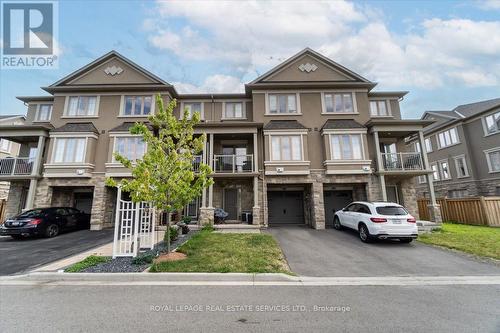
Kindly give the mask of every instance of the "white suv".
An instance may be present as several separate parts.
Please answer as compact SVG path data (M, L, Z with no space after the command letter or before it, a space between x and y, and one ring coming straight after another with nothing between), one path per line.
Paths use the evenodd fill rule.
M358 231L360 239L364 242L368 242L375 238L382 239L398 239L402 242L409 243L418 236L418 229L415 218L409 214L405 208L399 204L387 202L363 202L359 201L350 204L341 210L335 213L333 225L335 229L339 230L343 227L347 227Z

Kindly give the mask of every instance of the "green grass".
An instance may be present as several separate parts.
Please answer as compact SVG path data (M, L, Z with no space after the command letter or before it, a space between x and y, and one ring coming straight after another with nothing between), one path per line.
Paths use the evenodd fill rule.
M66 269L65 268L65 272L79 272L89 267L97 265L97 264L109 261L111 257L97 256L92 255L79 262L72 265Z
M167 262L154 263L150 270L152 272L217 272L222 273L233 272L256 273L282 273L291 274L289 270L281 250L274 238L269 234L217 233L208 230L202 230L177 250L187 255L186 260Z
M418 237L418 241L428 244L432 244L458 250L479 256L492 258L500 260L500 228L496 228L483 226L476 226L448 223L444 223L442 229L428 234L423 234Z

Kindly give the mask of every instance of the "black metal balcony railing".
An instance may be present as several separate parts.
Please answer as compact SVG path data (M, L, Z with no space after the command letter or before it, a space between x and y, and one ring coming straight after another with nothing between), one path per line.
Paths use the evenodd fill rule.
M382 158L384 170L389 171L406 171L423 170L423 163L421 154L417 152L407 152L403 153L402 152L398 153L382 153Z
M28 175L32 174L34 162L35 158L23 157L19 157L17 158L6 158L0 159L0 176Z
M213 171L216 173L240 173L253 172L253 154L241 155L234 155L214 155L214 164Z

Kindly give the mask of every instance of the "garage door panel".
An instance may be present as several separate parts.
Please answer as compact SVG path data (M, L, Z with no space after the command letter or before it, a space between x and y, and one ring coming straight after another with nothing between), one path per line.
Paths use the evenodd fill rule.
M334 213L339 210L343 208L353 201L353 194L351 190L335 190L330 191L324 191L324 204L326 224L332 226L333 222Z
M303 197L303 192L287 191L270 191L268 194L268 216L270 225L289 224L304 224Z

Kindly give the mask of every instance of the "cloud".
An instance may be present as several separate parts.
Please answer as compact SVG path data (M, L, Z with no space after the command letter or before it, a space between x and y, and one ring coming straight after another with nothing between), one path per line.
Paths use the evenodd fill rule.
M500 21L475 21L467 19L428 19L421 22L408 33L397 34L389 30L383 13L369 6L362 7L346 1L324 2L265 2L255 1L243 2L223 1L219 2L161 1L156 3L158 18L147 18L144 25L150 33L149 42L153 48L174 53L183 59L218 63L239 76L254 76L276 65L307 46L317 50L386 88L416 87L428 89L445 86L451 82L474 86L493 85L500 81L499 57L500 51Z
M215 74L207 77L201 85L196 85L187 83L179 82L173 82L173 84L180 93L239 93L244 92L244 87L242 82L238 78L231 76L219 74Z
M479 8L481 8L487 10L493 9L496 10L500 10L500 1L498 0L481 0L483 1L479 1L478 4Z

